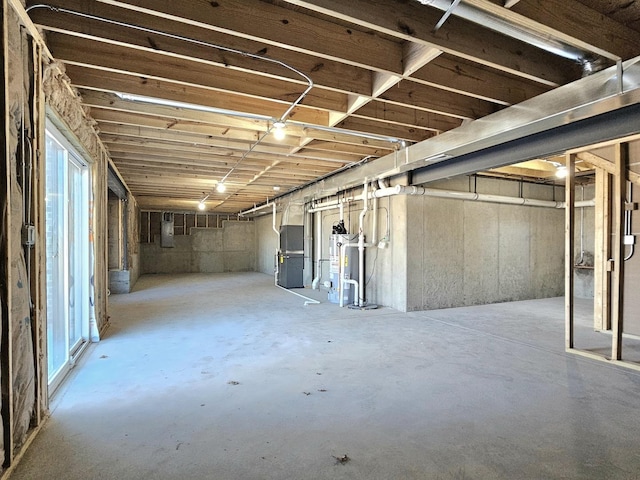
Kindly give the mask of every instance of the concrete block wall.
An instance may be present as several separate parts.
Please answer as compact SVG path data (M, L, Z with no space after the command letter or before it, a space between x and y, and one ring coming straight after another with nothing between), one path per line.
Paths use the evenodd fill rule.
M240 221L224 221L221 228L192 228L189 235L174 236L175 248L161 248L157 235L153 243L140 245L141 267L141 273L145 274L154 273L213 273L251 271L256 270L256 255L255 222Z

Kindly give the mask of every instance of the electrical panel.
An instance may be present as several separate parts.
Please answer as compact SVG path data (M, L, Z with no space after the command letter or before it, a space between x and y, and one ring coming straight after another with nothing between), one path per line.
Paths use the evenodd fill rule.
M175 246L174 239L174 214L169 212L163 212L162 217L161 225L161 229L160 246L164 248L172 248Z

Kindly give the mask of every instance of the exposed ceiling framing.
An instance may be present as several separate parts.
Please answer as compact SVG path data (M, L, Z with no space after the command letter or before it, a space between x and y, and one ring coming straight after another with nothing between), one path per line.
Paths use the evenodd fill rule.
M53 56L65 64L67 73L97 124L101 137L121 175L143 209L193 210L206 194L208 211L232 214L343 167L388 154L406 144L420 142L578 79L584 75L640 54L640 4L623 0L463 0L435 33L434 28L445 12L428 2L365 0L218 0L50 0L52 6L111 20L113 23L45 8L30 9L31 19L42 28ZM518 30L538 32L556 46L557 41L585 53L583 57L573 60L456 16L459 7L478 9ZM286 139L279 141L268 131L308 86L300 75L281 65L256 59L255 55L269 57L308 75L315 85L287 118ZM547 178L550 162L534 162L502 172L534 178ZM206 106L208 111L128 100L122 93ZM222 194L214 189L223 178L228 189ZM253 56L234 54L230 50L246 52ZM186 36L199 44L179 39Z

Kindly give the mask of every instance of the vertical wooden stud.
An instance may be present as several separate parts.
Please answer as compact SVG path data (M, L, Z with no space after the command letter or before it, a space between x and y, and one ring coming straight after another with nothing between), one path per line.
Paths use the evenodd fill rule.
M600 168L596 168L595 201L595 234L594 257L594 330L610 330L610 272L608 266L611 255L610 196L610 176L608 172Z
M625 204L625 194L627 167L627 155L628 147L626 143L620 143L615 146L615 172L613 180L613 201L614 207L613 228L614 240L612 244L614 265L612 284L612 306L611 310L612 342L612 349L611 356L612 360L622 360L623 307L624 273L624 226Z
M565 180L565 200L566 204L565 209L565 348L570 349L574 348L574 320L573 316L574 310L574 245L575 227L574 223L575 213L575 154L566 154L566 166L567 174Z
M31 156L33 181L32 192L32 222L39 234L35 244L31 249L32 261L32 289L34 300L34 311L32 325L34 340L36 412L34 414L34 424L40 425L48 408L48 378L46 356L46 287L45 264L46 260L45 237L45 217L44 164L43 157L45 142L45 116L43 96L42 53L41 46L34 40L32 49L33 61L33 95L31 108L33 113L33 139Z

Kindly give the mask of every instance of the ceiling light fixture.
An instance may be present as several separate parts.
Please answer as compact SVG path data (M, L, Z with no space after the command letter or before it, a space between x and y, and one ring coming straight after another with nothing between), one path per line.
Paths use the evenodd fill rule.
M281 120L278 120L273 123L273 134L275 139L279 141L283 141L286 136L285 125L286 127L285 122Z
M568 173L566 166L559 166L557 169L556 173L556 177L561 178L566 178Z
M198 205L198 209L202 211L205 210L206 207L204 201L200 201Z
M217 192L222 193L224 193L226 190L226 185L221 181L217 184L216 188Z

